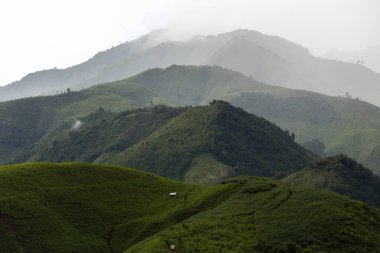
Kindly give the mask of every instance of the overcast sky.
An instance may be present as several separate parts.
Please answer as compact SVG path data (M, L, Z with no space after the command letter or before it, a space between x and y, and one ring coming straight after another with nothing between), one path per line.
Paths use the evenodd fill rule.
M213 34L241 28L253 29L268 34L277 35L306 46L314 54L319 55L331 50L362 50L371 45L380 44L380 0L136 0L4 0L0 0L0 86L19 79L28 73L53 67L64 68L85 61L97 52L160 28L170 28L176 38L183 38L198 34Z

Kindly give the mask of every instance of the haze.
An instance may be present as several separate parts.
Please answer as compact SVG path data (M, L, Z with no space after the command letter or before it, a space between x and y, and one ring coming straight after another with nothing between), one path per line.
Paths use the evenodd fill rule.
M305 46L315 55L321 55L330 50L357 51L372 45L380 44L380 34L378 30L380 22L380 3L376 0L321 0L317 1L291 0L286 1L280 0L259 1L229 0L222 1L178 0L157 1L151 0L129 1L116 0L108 1L76 1L72 0L60 1L38 0L34 1L20 0L6 0L0 2L0 87L21 78L30 72L57 67L64 68L85 61L96 53L159 28L168 28L171 32L169 36L173 39L184 39L197 34L214 34L241 28L245 28L280 36Z

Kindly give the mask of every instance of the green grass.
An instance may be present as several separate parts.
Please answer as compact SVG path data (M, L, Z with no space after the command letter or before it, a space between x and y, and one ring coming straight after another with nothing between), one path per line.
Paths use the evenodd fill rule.
M0 167L0 252L13 252L169 252L169 244L175 244L179 252L302 252L379 252L380 238L378 231L380 224L380 211L367 205L328 191L292 186L273 179L253 177L239 177L208 187L188 184L123 167L78 163L55 164L51 163L31 163ZM178 192L178 197L169 197L168 192Z
M300 188L287 185L274 180L259 178L247 178L233 181L242 183L243 187L224 202L216 208L200 213L181 223L170 227L125 251L125 253L140 252L170 252L169 247L173 243L177 248L177 252L300 252L379 252L380 236L377 231L380 221L379 210L327 191Z
M131 228L136 235L134 242L138 241L141 236L148 236L169 225L192 214L188 208L207 208L221 201L214 195L223 195L224 190L229 190L229 186L222 186L216 187L212 190L185 184L134 170L113 166L73 163L62 164L36 163L0 167L0 216L1 238L7 238L7 244L0 244L1 252L22 252L16 249L20 246L29 252L39 252L43 249L50 252L110 252L110 248L120 248L127 236L121 242L113 238L113 234L119 235L123 224L134 222L140 222L141 228ZM178 192L179 198L169 198L168 193L174 191ZM187 193L186 204L183 200ZM160 226L152 225L158 222ZM129 235L129 230L123 232ZM12 243L12 247L7 246Z
M216 158L211 154L202 154L195 157L192 161L191 166L186 173L183 180L188 183L209 184L219 183L221 179L226 178L233 174L232 168L216 160Z

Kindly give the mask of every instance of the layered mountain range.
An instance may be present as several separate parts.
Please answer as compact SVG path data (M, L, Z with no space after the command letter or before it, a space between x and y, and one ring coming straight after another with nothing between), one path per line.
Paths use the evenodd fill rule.
M348 252L380 252L380 177L380 122L380 108L370 103L380 104L378 95L380 75L363 66L318 58L309 54L307 49L281 38L246 30L237 31L213 36L197 36L186 41L170 41L163 31L158 31L97 54L87 62L65 69L47 70L30 74L21 80L0 88L0 100L10 100L0 102L0 221L0 252L84 252L124 253L141 252L257 252L261 253Z
M66 124L70 129L76 121L101 107L107 111L120 112L133 108L148 107L159 104L164 104L173 106L200 105L207 104L215 99L229 101L234 105L242 108L249 112L265 118L275 123L283 129L295 134L295 141L301 144L316 140L323 145L324 149L318 154L324 156L345 153L358 160L375 172L379 173L380 111L377 107L357 99L332 97L305 91L288 89L276 86L271 86L236 72L218 67L172 66L165 69L151 69L125 80L94 86L83 91L66 93L61 95L30 98L0 103L0 147L1 151L0 156L0 162L11 161L17 153L29 146L42 141L49 136L59 133L60 126ZM23 161L30 159L26 157Z
M285 87L308 90L330 95L343 95L361 99L379 105L380 101L376 94L379 92L380 74L358 64L353 64L319 58L313 56L303 47L279 37L265 35L255 31L245 30L237 30L232 32L211 36L197 36L185 41L172 41L165 39L164 31L158 31L99 53L88 61L66 69L58 69L46 70L30 74L18 81L0 88L0 100L7 100L44 94L54 94L62 92L69 88L77 90L100 83L123 79L136 74L149 68L160 67L167 67L173 64L194 65L217 65L234 70L268 83Z

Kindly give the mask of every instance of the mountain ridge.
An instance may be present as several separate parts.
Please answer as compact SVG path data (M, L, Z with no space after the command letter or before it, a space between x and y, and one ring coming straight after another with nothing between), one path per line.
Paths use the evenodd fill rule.
M348 93L354 96L379 105L380 101L375 95L379 88L380 75L359 65L323 59L312 56L305 48L296 44L276 36L269 36L258 32L247 30L238 30L218 35L198 37L185 41L152 40L157 41L146 46L150 34L134 41L128 42L96 56L100 62L95 69L89 65L87 70L79 70L83 65L77 65L74 69L45 71L47 76L54 73L64 73L56 80L50 77L43 81L42 77L38 77L39 82L32 82L28 85L26 80L0 88L0 100L7 100L25 96L38 95L43 93L48 94L64 91L68 88L79 90L100 83L123 79L150 68L159 67L167 67L174 64L191 65L198 65L213 64L209 60L217 51L220 57L215 63L238 71L248 76L253 76L265 82L290 88L303 89L330 95L340 95ZM248 42L241 47L239 43L229 49L229 52L241 52L240 54L230 54L222 48L229 42L243 38ZM28 95L28 86L37 86L51 87ZM271 66L275 66L276 71L271 71ZM251 52L249 58L244 52ZM108 60L114 56L116 61ZM245 56L239 60L238 55ZM14 94L7 95L8 90ZM373 91L366 94L365 90ZM72 74L66 71L75 71ZM12 91L12 87L17 87Z
M229 166L226 176L246 174L260 176L276 176L285 175L304 166L318 158L294 142L294 136L262 118L249 114L241 109L232 106L226 102L215 101L206 106L179 108L171 108L160 106L115 114L100 110L81 120L81 126L74 130L71 125L58 129L61 134L36 145L11 162L39 161L62 162L77 161L118 164L137 168L165 176L183 180L190 169L192 161L201 155L210 154L222 166ZM211 178L211 182L219 182L225 178L218 178L208 173Z
M64 122L69 125L73 123L75 119L85 116L101 107L108 111L119 112L138 107L149 107L153 104L165 104L171 106L201 105L206 104L214 99L229 101L232 105L242 108L250 113L266 118L280 127L296 134L296 141L301 144L313 140L317 140L323 144L325 148L320 154L324 156L328 156L345 153L362 163L378 174L380 170L377 163L378 143L380 136L380 112L378 107L357 99L346 97L330 97L316 93L268 85L234 71L218 67L202 66L182 66L174 65L165 69L153 69L145 71L131 78L115 82L98 85L79 92L72 92L54 96L40 97L16 100L5 103L0 103L0 124L3 138L0 135L0 156L0 163L10 159L24 148L37 142Z

